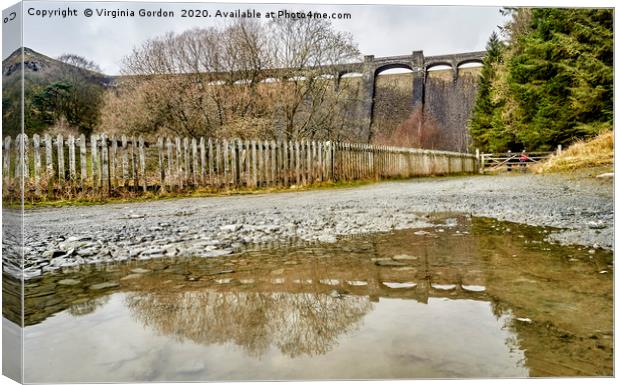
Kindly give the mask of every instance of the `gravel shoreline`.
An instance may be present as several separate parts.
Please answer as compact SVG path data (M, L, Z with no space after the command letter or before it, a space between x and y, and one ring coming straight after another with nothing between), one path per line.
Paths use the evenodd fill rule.
M550 233L551 241L611 250L613 246L613 183L589 179L570 179L557 175L526 175L475 176L412 179L406 181L386 182L352 188L221 197L195 198L82 207L44 208L27 210L24 218L25 238L29 241L25 250L25 279L37 276L45 272L81 264L189 255L204 256L228 255L250 244L296 239L324 242L336 242L337 236L432 226L424 214L439 212L462 213L531 225L556 227L563 230ZM10 245L7 238L3 246L5 259L4 271L10 274L18 271L8 258Z

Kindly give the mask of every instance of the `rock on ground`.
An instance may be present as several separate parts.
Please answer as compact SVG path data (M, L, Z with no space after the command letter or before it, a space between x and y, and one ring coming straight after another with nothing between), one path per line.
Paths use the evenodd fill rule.
M550 226L564 230L549 235L553 241L611 249L613 240L613 186L598 179L568 179L557 175L547 176L520 174L515 175L426 178L380 183L353 188L221 197L198 198L80 207L46 208L27 210L24 219L26 245L25 252L25 266L32 275L77 264L194 255L207 257L229 254L246 245L295 239L333 243L338 236L431 226L424 214L436 212L464 213L537 226ZM4 256L12 254L6 248Z

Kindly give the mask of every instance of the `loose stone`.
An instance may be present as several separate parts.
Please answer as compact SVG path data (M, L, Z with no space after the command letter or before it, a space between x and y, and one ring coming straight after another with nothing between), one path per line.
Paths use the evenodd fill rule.
M380 260L375 262L375 265L379 266L388 267L395 267L406 266L405 264L400 262L394 261L389 260L387 261Z
M418 258L419 257L403 254L399 255L396 255L391 258L397 261L402 260L417 260Z
M390 288L394 289L398 289L413 288L417 286L417 284L413 282L382 282L382 284Z
M90 286L89 289L94 290L101 290L116 287L120 286L119 285L119 283L115 282L105 282L101 283L93 285Z

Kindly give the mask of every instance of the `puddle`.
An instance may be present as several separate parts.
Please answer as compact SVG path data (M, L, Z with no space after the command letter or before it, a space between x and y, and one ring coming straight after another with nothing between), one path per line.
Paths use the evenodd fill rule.
M343 238L336 243L249 250L236 255L208 258L155 259L102 266L86 266L71 272L44 275L25 283L25 382L196 381L225 380L441 378L555 376L613 376L613 260L612 253L546 243L547 230L477 218L448 216L435 218L440 227ZM4 276L4 317L14 321L19 311L16 283Z

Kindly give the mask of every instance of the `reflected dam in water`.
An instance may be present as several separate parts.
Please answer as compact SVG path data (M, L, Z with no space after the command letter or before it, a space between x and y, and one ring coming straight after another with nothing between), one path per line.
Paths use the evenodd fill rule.
M443 213L432 218L435 227L343 238L334 244L304 244L257 248L227 257L160 259L87 267L37 277L25 284L25 382L89 381L303 379L572 376L613 376L613 254L547 243L544 237L553 230ZM17 323L19 311L16 282L5 276L3 317Z

